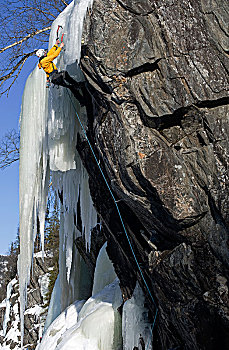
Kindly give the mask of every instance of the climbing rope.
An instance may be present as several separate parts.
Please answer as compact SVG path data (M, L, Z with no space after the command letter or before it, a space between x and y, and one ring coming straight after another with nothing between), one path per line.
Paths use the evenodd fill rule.
M156 310L151 330L151 335L152 337L154 327L155 325L158 312L158 308L145 278L135 253L128 234L126 229L124 223L118 204L107 180L102 169L96 156L92 146L89 140L84 127L75 107L71 96L67 88L67 92L78 120L82 130L87 141L98 167L107 187L113 200L119 216L123 229L125 234L132 253L137 266L143 281L145 285L151 299L156 309ZM148 344L146 350L148 349L149 343Z

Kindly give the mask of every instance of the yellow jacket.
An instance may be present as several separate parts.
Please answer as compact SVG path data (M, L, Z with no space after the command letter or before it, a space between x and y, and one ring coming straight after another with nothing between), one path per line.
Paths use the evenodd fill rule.
M59 54L61 50L61 47L59 47L56 45L54 45L43 59L41 59L38 65L39 69L43 68L46 73L48 79L49 78L49 74L55 70L57 70L57 68L53 61Z

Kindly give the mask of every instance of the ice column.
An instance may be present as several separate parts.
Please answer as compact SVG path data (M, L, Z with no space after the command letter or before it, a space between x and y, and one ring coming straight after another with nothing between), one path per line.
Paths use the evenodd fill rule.
M47 155L47 140L46 105L47 99L45 85L45 77L41 75L37 67L28 77L24 91L21 114L20 162L19 173L19 204L20 226L20 254L18 260L18 267L20 287L21 323L23 334L23 313L25 309L26 289L29 282L33 251L33 246L37 229L37 218L39 216L41 236L43 236L45 214L49 177L49 169Z
M132 298L126 301L123 307L122 327L123 341L123 350L131 350L135 347L142 349L142 344L145 344L145 348L148 350L152 350L151 339L152 338L151 327L152 326L149 322L148 317L148 310L144 307L145 299L143 292L141 288L137 282Z

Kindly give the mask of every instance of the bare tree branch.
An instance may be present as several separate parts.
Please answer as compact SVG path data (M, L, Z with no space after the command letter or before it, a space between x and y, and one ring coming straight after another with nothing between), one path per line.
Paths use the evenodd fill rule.
M63 0L60 1L66 6L68 6L68 4Z
M1 49L0 50L0 54L6 50L13 47L21 44L25 41L29 39L34 37L36 35L42 33L51 29L51 26L44 28L35 32L29 34L22 39L18 41L16 41L16 42Z
M11 72L6 75L2 77L0 77L0 81L4 81L0 84L0 87L3 83L5 81L10 78L17 69L22 65L24 65L24 64L28 57L33 56L31 55L35 54L36 50L30 53L25 54L23 58L15 65L11 71Z
M0 169L4 169L13 163L19 160L19 148L20 140L19 133L17 133L14 129L5 134L5 135L0 142Z
M18 77L26 61L30 56L34 54L34 52L33 52L31 53L30 53L24 56L22 60L19 62L21 62L20 67L15 77L14 78L13 82L8 86L6 90L0 93L0 95L2 95L7 92L7 97L8 95L10 90L13 85ZM1 86L4 82L4 80L0 85ZM13 74L12 72L11 76Z
M43 10L38 8L32 7L28 7L27 9L25 8L22 9L23 13L25 10L31 10L39 12L43 15L46 16L51 16L54 20L55 18L55 16L49 11Z

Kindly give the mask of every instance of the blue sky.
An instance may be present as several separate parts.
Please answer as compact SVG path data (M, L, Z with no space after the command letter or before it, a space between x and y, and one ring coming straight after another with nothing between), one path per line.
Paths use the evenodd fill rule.
M19 179L18 173L19 169L18 161L4 170L0 170L0 254L6 254L9 248L11 242L15 240L19 223L19 203L18 199ZM15 84L9 94L9 97L3 95L0 99L0 140L9 130L14 129L19 130L19 120L21 105L23 91L26 80L29 74L37 64L37 60L36 57L31 57L28 61L23 70L19 79Z

